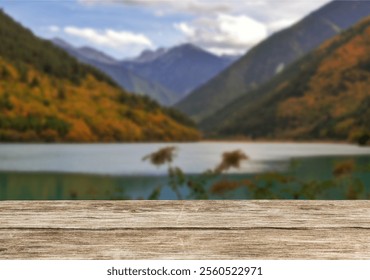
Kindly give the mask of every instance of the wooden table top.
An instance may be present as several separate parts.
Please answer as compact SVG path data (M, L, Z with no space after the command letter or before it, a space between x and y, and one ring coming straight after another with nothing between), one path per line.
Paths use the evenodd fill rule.
M250 201L0 201L0 259L166 259L370 259L370 201Z

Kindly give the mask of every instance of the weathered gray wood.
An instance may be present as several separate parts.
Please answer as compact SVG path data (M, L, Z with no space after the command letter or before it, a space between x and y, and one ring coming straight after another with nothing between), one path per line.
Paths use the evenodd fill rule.
M18 202L8 201L0 202L0 229L9 228L83 228L87 229L146 228L250 228L262 227L285 228L308 227L312 228L331 227L355 227L370 228L370 201L278 201L273 201L72 201L28 201Z
M0 203L0 259L370 259L370 201L68 201L39 201L5 201Z
M0 230L0 250L1 258L10 259L365 259L370 259L370 231L362 229L338 229L334 231L330 229L295 229L291 230L285 229L216 230L191 230L187 229L149 230L112 230L108 231L100 230L14 230Z

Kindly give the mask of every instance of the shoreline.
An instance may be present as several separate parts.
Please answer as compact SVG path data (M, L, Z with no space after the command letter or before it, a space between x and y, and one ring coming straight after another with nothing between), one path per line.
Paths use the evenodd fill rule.
M356 143L346 141L342 141L338 140L339 141L329 140L286 140L288 139L282 140L260 139L256 140L246 139L204 139L199 141L200 142L208 142L223 143L227 142L234 143L241 143L260 144L258 143L277 144L346 144L350 145L361 146Z
M259 144L334 144L351 145L361 147L370 147L370 144L364 145L360 145L354 142L335 140L292 140L284 139L280 140L264 139L253 140L249 139L204 139L197 141L166 141L160 142L154 141L150 141L140 142L142 141L134 142L1 142L0 140L0 145L58 145L108 145L125 144L129 145L142 144L166 144L170 145L175 144L186 144L209 143L236 143Z

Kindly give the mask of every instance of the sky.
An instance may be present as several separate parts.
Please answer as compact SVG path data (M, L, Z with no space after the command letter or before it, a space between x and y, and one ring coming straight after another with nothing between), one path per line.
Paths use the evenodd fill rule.
M8 14L23 25L33 31L37 36L48 39L57 37L63 39L75 46L90 46L119 59L127 58L136 56L144 50L149 49L154 50L160 47L170 47L185 43L192 43L219 55L223 54L238 55L246 53L249 49L272 34L295 23L311 12L330 2L329 0L181 0L13 0L0 0L0 6Z

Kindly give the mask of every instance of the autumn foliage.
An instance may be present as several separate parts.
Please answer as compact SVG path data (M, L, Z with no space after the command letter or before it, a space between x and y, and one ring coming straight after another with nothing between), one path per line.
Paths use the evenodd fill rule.
M343 31L334 38L326 42L320 47L288 67L274 78L228 105L200 124L209 136L226 136L230 137L243 136L249 139L310 140L346 141L355 142L362 145L370 144L370 31L370 17L347 31Z
M200 136L193 123L186 117L172 109L160 107L155 101L148 98L128 93L118 87L111 79L95 69L79 62L47 41L35 37L31 32L12 20L12 19L0 10L0 141L13 142L85 142L144 141L184 141L197 140Z
M140 103L140 99L135 100L135 105L120 100L120 95L125 95L129 102L130 96L119 89L103 81L99 81L91 75L87 76L78 86L68 80L53 78L36 70L32 66L27 67L27 78L23 77L19 70L4 59L0 57L0 73L2 77L0 81L0 141L40 141L59 142L63 141L74 142L92 142L101 141L105 142L120 141L154 141L193 140L198 139L199 135L195 129L179 123L163 112L161 108L149 108L145 102Z

